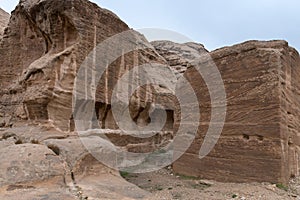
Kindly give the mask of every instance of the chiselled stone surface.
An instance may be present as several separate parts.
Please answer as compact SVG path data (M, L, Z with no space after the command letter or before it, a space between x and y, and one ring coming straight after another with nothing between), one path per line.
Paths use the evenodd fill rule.
M299 54L284 41L275 41L265 42L252 41L216 50L210 53L223 78L227 97L227 110L225 124L220 138L216 146L207 157L200 160L198 154L208 128L211 112L210 97L205 83L191 66L184 75L192 84L196 93L200 100L201 120L198 136L190 148L173 166L176 172L224 181L267 181L275 183L280 182L286 183L291 176L295 176L299 174L298 160L299 148L298 144L299 118L298 112L299 108L299 83L300 61Z

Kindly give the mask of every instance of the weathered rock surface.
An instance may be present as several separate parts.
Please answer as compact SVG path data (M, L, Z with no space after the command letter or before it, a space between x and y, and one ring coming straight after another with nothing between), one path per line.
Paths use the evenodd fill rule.
M123 180L116 170L108 168L97 160L93 155L99 151L96 145L94 149L87 149L82 142L83 138L79 138L78 135L65 133L56 131L47 124L18 123L13 126L15 127L0 131L0 151L2 154L0 180L0 195L1 199L15 199L20 198L28 200L35 198L40 199L46 198L53 199L83 199L87 197L91 199L145 199L152 195ZM19 192L25 192L22 197ZM94 151L92 156L89 150ZM88 141L93 143L93 140Z
M191 62L200 57L200 55L208 53L208 52L204 47L202 44L194 43L191 42L182 44L175 43L171 41L153 41L151 43L159 54L166 59L166 60L168 64L177 74L181 74L182 75L187 69Z
M85 0L55 2L49 1L21 1L13 13L3 40L0 46L0 60L3 66L1 70L1 89L0 110L5 126L9 125L7 117L14 119L48 120L56 127L64 131L72 131L74 127L72 111L72 96L75 77L83 62L97 45L111 37L129 30L127 25L111 12L100 8ZM109 66L99 83L95 83L97 88L96 97L97 117L100 123L100 127L114 129L118 128L112 117L111 106L111 97L113 89L121 76L132 68L149 62L165 64L165 60L159 56L150 44L139 33L134 33L136 38L133 43L144 43L145 49L141 50L133 49L124 55L120 54ZM141 123L148 120L140 114L154 98L144 95L151 92L162 93L159 87L145 86L136 91L131 103L131 111L134 118ZM156 78L162 80L171 73L169 67L165 67L165 77L158 74ZM138 82L140 78L134 78L129 81ZM88 76L93 76L92 68L91 70ZM100 56L95 56L97 63ZM88 83L81 83L77 85L85 85ZM123 48L121 45L114 48Z
M64 166L59 157L54 154L50 149L43 145L31 144L22 144L18 145L12 145L1 149L1 165L0 184L1 186L19 183L31 182L40 181L55 177L61 177L63 180L65 169L64 171Z
M1 199L20 199L20 191L27 191L21 199L83 199L87 197L98 199L142 199L149 194L126 182L120 177L117 171L110 169L102 164L91 155L83 145L77 134L72 132L74 128L74 120L72 114L72 96L76 74L84 60L96 45L112 36L129 30L128 26L114 14L86 0L59 1L49 0L44 1L30 0L22 0L13 12L7 28L0 44L0 60L1 64L0 73L0 126L5 128L0 130L0 150L4 155L8 150L7 156L3 156L3 162L0 166L2 172L1 177ZM152 46L139 34L135 32L138 42L146 43L151 49L138 50L134 49L126 55L121 55L110 67L102 81L110 80L106 86L99 82L96 105L100 105L99 110L99 121L104 123L103 127L111 127L117 129L109 107L112 90L120 76L134 66L150 62L165 63L164 59L157 54ZM144 96L150 91L162 92L160 88L147 86L136 92L132 107L138 121L148 119L147 115L140 116L140 107L148 105L154 98ZM32 122L17 122L20 120L29 120ZM167 74L170 70L168 67L164 70Z
M29 182L21 184L14 184L6 186L0 188L0 198L3 199L13 200L15 199L30 200L37 199L35 200L49 199L74 200L78 199L77 197L70 192L61 179L57 178L53 178L42 182Z
M71 116L72 114L71 106L73 85L77 70L84 59L94 46L94 42L100 42L110 36L128 29L127 25L120 20L113 14L107 10L101 9L95 5L85 0L77 0L75 1L21 1L20 3L12 13L12 17L9 23L8 28L0 47L1 55L0 59L3 67L1 69L1 105L5 105L5 108L0 110L7 115L16 115L15 111L19 109L23 110L24 115L29 119L50 120L58 127L63 130L69 130Z
M46 0L21 0L12 15L0 43L0 151L1 155L0 174L0 199L145 199L149 197L148 193L123 180L117 171L107 167L96 159L105 157L108 161L115 162L116 155L105 148L111 148L125 150L132 153L148 153L165 146L173 140L180 123L181 112L173 91L166 86L174 87L181 74L190 82L197 96L201 113L199 120L192 114L193 105L189 101L186 105L192 113L188 116L192 122L199 121L200 125L196 138L192 145L173 166L175 172L223 181L246 182L253 181L279 183L286 183L290 177L299 175L299 114L300 61L299 54L284 41L276 41L264 42L252 41L230 47L223 48L209 53L219 70L224 81L227 98L227 112L225 125L218 143L209 155L200 160L198 155L211 119L211 99L206 83L193 66L193 61L208 53L203 45L194 43L177 44L169 41L158 41L150 43L139 33L132 31L134 41L125 36L106 48L104 54L110 62L99 81L94 78L98 72L97 64L103 62L94 48L111 38L130 31L129 27L114 14L86 0L68 0L64 1ZM113 99L123 105L129 102L128 108L134 125L143 127L151 123L150 115L160 110L166 110L167 121L161 129L148 138L137 138L121 130L112 111ZM83 136L75 130L75 121L85 117L91 117L92 122L84 123L76 128L91 133L98 130L108 138L101 147L97 142L104 139L94 134ZM113 89L119 89L133 93L130 99L119 93L113 98ZM0 10L0 29L5 26L9 16ZM72 105L81 101L85 103L84 107L73 112ZM142 48L133 48L124 53L126 41ZM89 105L96 112L93 116L84 116ZM82 89L76 95L78 102L73 102L74 88ZM189 99L189 91L181 87L183 93ZM144 79L148 80L141 87L135 88ZM117 111L123 115L123 107L117 107ZM88 66L81 75L82 64ZM131 164L134 168L145 160ZM130 71L128 80L121 79ZM185 130L188 134L192 126L191 123ZM162 107L153 107L154 102ZM210 74L212 81L217 78ZM204 67L210 62L203 62ZM139 67L149 63L145 68ZM157 69L158 63L160 68L159 74ZM114 57L115 52L121 54ZM150 84L154 79L156 84ZM120 80L125 81L117 85ZM130 158L124 161L131 162ZM21 196L21 192L27 193Z
M275 41L265 42L251 41L245 43L216 50L210 53L223 78L227 97L227 109L225 125L218 143L209 155L200 160L198 154L208 128L211 112L210 97L204 81L195 70L191 67L186 71L185 76L192 84L196 93L200 100L201 120L198 136L188 151L174 164L175 172L223 181L236 181L240 182L251 181L266 181L274 183L287 183L290 177L299 175L299 148L298 144L299 120L298 110L299 106L299 83L300 61L299 54L284 41Z
M0 7L0 38L2 38L4 31L4 30L7 26L9 21L10 15L2 9Z

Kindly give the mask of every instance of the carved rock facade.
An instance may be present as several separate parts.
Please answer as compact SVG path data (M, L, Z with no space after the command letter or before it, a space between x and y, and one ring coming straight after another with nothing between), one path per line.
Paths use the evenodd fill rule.
M250 41L245 43L216 50L210 53L210 55L220 72L224 82L227 98L227 110L224 128L216 145L210 154L203 159L199 159L199 151L211 120L211 112L210 97L205 83L193 67L188 68L184 76L191 82L200 101L201 117L199 131L195 140L187 152L173 165L176 172L215 180L241 182L262 181L287 183L290 177L299 176L299 111L299 86L300 60L298 52L292 48L284 41L274 41L266 42Z

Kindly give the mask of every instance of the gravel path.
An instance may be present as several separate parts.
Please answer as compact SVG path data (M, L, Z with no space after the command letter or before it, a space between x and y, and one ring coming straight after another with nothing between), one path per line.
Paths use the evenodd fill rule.
M151 192L153 196L148 198L151 200L222 200L232 199L243 200L291 200L289 199L300 200L299 191L300 193L300 183L299 179L292 180L290 186L286 187L282 185L274 185L267 183L249 183L245 184L229 183L223 183L205 180L201 180L191 177L175 175L173 173L171 167L154 172L141 174L135 174L121 173L122 176L128 181L147 191Z

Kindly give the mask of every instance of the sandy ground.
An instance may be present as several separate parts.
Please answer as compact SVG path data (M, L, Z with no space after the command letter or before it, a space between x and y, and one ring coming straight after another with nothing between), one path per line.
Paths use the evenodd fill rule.
M152 193L153 197L149 197L150 200L223 200L231 199L244 200L283 200L287 199L300 200L300 178L292 180L290 185L286 187L278 185L278 186L267 183L249 183L245 184L229 183L222 183L214 181L205 180L201 180L191 177L175 175L173 173L171 167L154 172L142 174L130 174L122 172L121 175L128 181L147 191Z

